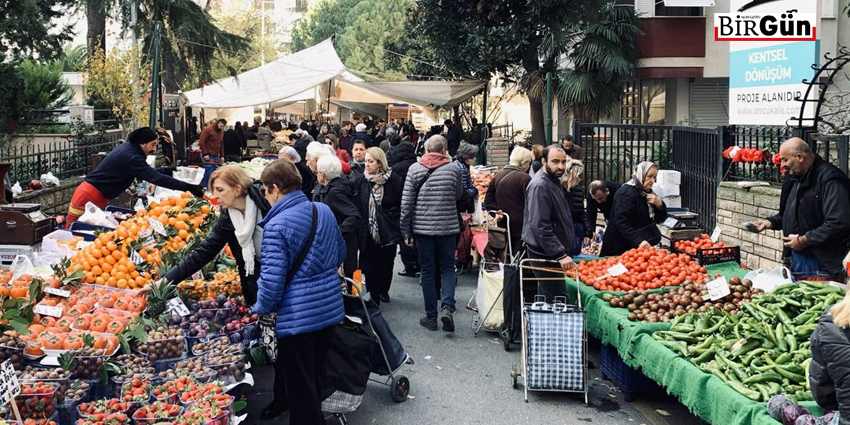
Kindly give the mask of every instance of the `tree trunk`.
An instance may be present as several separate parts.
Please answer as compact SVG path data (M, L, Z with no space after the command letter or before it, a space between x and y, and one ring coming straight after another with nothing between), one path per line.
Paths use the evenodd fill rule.
M543 102L538 100L536 101L530 98L529 102L532 131L531 139L533 144L547 145L552 141L547 142L545 136L544 109Z
M87 37L87 50L90 58L97 48L105 54L106 48L105 30L106 24L106 12L103 4L103 0L86 0Z

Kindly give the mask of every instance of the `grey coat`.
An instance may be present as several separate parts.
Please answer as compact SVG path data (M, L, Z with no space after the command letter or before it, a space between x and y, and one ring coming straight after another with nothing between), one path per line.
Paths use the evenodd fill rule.
M435 153L429 153L422 157L421 161L410 166L404 185L401 207L401 230L405 239L410 239L414 235L437 236L446 236L460 233L460 228L457 209L457 201L461 199L463 192L460 170L455 166L450 165L450 160L445 156ZM416 189L431 168L435 170L417 193Z

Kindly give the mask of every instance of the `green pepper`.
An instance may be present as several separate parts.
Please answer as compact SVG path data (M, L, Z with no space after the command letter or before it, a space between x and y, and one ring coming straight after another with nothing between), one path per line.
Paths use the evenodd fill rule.
M803 285L810 287L815 290L817 289L821 289L831 286L827 284L820 281L807 281L809 280L799 283Z
M757 310L752 306L752 303L744 303L740 304L745 311L746 311L753 317L760 322L763 322L765 319L763 315Z
M745 343L732 351L731 353L732 357L739 357L754 349L760 345L759 341L755 339L750 339Z
M752 400L757 401L761 401L761 394L757 391L752 390L737 380L733 379L728 379L727 382L728 385L746 397Z
M764 329L766 332L767 336L770 341L776 345L781 349L782 345L777 338L772 327L768 324L764 324Z
M710 362L699 364L699 369L706 373L712 374L722 380L724 383L728 383L728 379L722 372L719 367L717 363L713 361Z
M776 316L775 312L756 303L750 303L754 308L760 312L767 318L772 318Z
M688 357L687 346L686 342L682 341L659 341L662 345L670 349L678 354L683 357Z
M823 288L812 292L809 294L813 296L824 295L837 294L844 295L846 290L840 288L834 287L830 285L827 285Z
M748 353L747 354L742 361L744 365L750 365L755 357L767 351L767 349L763 348L758 348L754 350L753 350Z
M797 339L793 336L795 335L787 334L784 339L787 343L788 346L790 351L796 351L798 347Z
M768 389L771 394L778 394L782 393L782 386L775 382L768 382L767 385L768 385Z
M679 324L675 324L671 327L671 331L676 332L690 333L690 332L694 331L695 327L694 326L682 323L677 323ZM681 317L683 316L678 316Z
M743 383L748 385L750 384L761 383L770 381L778 383L782 381L782 376L774 371L769 371L751 376L743 381Z
M798 307L802 307L802 304L796 300L790 297L786 298L783 300L788 304Z
M758 373L762 373L770 371L773 371L774 366L772 365L755 366L751 365L750 369ZM755 361L752 363L755 364Z
M804 375L797 374L792 372L788 370L784 367L780 365L775 365L774 370L775 368L776 372L793 382L800 383L804 382L806 379Z
M801 390L794 393L797 402L804 401L812 401L813 397L810 391Z
M718 331L718 330L726 321L726 316L723 316L719 321L709 328L703 329L701 333L704 335L712 334Z
M811 335L811 334L816 328L818 324L809 324L797 326L795 330L795 334L797 337L804 338L808 339Z
M710 335L703 341L694 347L695 350L703 350L708 348L714 343L716 336L717 335Z
M714 358L717 351L716 347L711 347L700 355L696 357L691 360L695 365L699 365Z
M794 326L793 325L793 322L788 316L785 312L785 311L780 308L776 308L772 311L775 311L776 317L779 318L780 322L790 327Z
M695 336L685 333L670 331L662 331L660 332L656 332L662 334L670 338L675 341L681 341L694 344L700 340Z
M786 364L790 359L791 361L791 354L787 352L780 354L780 356L774 361L778 364Z
M809 311L805 311L792 319L795 325L802 325L808 321L812 316L813 312Z
M767 386L763 384L757 382L754 386L758 391L761 396L762 401L763 400L768 400L770 397L770 392Z

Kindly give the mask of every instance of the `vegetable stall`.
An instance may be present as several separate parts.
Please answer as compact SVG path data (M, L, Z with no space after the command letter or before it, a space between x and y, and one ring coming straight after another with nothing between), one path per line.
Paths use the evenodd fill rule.
M578 262L578 269L567 278L568 291L573 298L579 290L586 307L587 331L612 349L603 349L602 372L622 381L627 366L636 369L674 395L695 414L707 422L717 424L778 424L766 411L766 403L773 395L782 394L816 413L822 412L811 399L807 378L807 368L810 361L809 338L825 309L844 297L844 289L819 282L802 282L780 286L766 294L745 277L747 270L732 262L702 266L695 261L696 256L683 251L697 247L680 245L683 252L670 252L659 249L634 249L616 257ZM632 381L616 382L630 395ZM617 373L606 373L606 368L621 368ZM720 286L728 288L727 292L713 293ZM614 353L614 359L606 358L606 352Z
M183 194L151 203L145 209L123 216L116 229L101 229L61 240L57 243L72 254L56 261L51 270L12 267L16 270L0 270L0 331L0 363L9 361L22 392L0 409L0 418L15 424L15 409L27 425L90 425L135 424L228 425L239 423L238 413L246 404L239 400L242 385L253 385L249 359L263 364L262 351L256 347L258 337L257 316L251 313L244 300L234 259L225 251L189 281L168 283L159 278L198 245L217 218L209 202Z

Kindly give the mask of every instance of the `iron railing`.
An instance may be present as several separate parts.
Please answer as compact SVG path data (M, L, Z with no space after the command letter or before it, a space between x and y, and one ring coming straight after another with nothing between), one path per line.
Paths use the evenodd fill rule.
M11 182L20 181L24 187L33 179L38 179L43 174L50 172L60 180L86 174L91 170L92 155L102 152L109 152L120 143L121 132L115 132L102 135L89 135L84 142L77 142L73 140L56 140L46 143L35 144L31 143L12 143L0 152L0 162L8 162L12 164L9 174Z
M496 126L492 126L491 131L490 137L502 137L510 139L514 134L514 127L512 123L510 124L500 125Z
M633 171L640 162L652 161L661 169L672 169L682 173L682 183L680 189L682 205L699 214L698 221L704 230L709 231L716 225L716 194L720 179L721 161L721 144L716 130L690 127L643 125L628 125L576 123L574 127L574 142L582 146L585 166L585 181L602 180L625 182L629 180Z

